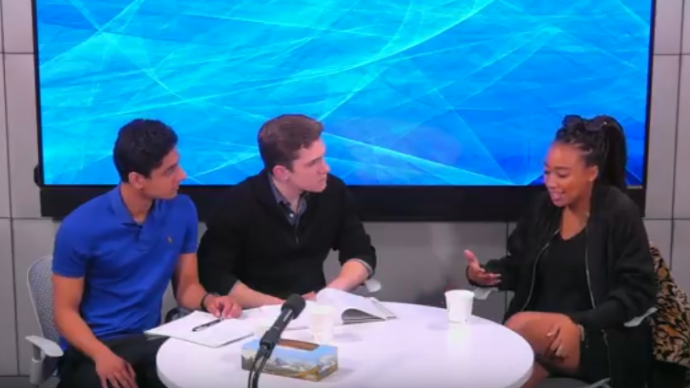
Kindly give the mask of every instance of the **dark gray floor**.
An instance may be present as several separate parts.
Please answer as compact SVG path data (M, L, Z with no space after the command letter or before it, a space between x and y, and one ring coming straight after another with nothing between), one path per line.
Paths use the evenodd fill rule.
M29 383L28 376L17 376L13 377L0 377L0 388L33 388ZM39 388L53 388L57 385L57 381L48 381Z

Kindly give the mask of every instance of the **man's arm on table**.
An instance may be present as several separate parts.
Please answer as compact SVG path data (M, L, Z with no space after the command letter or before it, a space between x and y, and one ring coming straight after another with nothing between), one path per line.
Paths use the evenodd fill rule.
M363 224L358 216L354 200L346 187L343 194L343 214L339 230L334 249L339 251L339 260L342 265L340 273L327 287L348 291L354 290L361 285L374 274L377 262L375 248L372 246L370 237L366 232Z
M181 253L178 261L175 272L176 293L175 297L179 305L184 308L190 310L197 310L202 309L202 300L207 292L198 280L197 261L196 253L192 252Z
M53 298L54 318L57 330L74 347L93 360L100 355L111 352L107 346L98 340L81 316L79 311L84 287L84 278L86 271L88 255L85 245L85 239L81 236L67 224L63 223L56 236L52 265L53 269L52 281L53 287Z
M216 213L216 217L207 223L207 229L201 241L199 249L199 275L202 283L208 291L216 292L222 295L228 295L244 308L252 308L274 304L281 304L284 300L253 290L238 280L234 273L241 258L241 239L239 231L242 224L240 215L237 210L227 209L219 209Z
M174 284L176 285L175 296L178 304L184 308L191 310L202 309L202 300L206 294L206 291L199 281L197 255L196 257L198 234L198 227L197 214L195 206L190 200L185 211L187 213L185 235L181 252L175 269L174 278Z

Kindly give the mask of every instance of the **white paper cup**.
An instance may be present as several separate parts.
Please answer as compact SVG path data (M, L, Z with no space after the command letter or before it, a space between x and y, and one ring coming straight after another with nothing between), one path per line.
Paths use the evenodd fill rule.
M309 327L313 341L320 344L326 344L332 342L334 337L334 329L335 325L336 311L333 307L326 305L315 305L308 308L309 320Z
M455 323L467 323L472 315L474 296L474 292L467 290L450 290L445 293L447 313L449 321Z

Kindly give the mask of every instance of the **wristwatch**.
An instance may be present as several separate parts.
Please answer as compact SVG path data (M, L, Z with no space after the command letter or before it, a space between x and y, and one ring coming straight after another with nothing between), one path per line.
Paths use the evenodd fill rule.
M212 296L216 297L219 295L216 293L206 292L206 293L202 298L200 302L200 309L205 312L209 312L208 311L205 305L205 300L206 302L207 297Z

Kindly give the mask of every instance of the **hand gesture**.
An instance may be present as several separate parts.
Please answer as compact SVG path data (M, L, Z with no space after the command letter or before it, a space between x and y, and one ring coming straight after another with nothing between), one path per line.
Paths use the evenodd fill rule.
M242 309L240 305L228 296L217 296L209 295L204 302L204 306L207 311L216 317L223 318L239 318L242 314Z
M561 316L561 319L554 324L547 334L547 337L551 339L551 343L547 349L546 356L559 359L564 359L571 355L573 351L573 347L578 345L582 335L580 327L576 324L567 316Z
M135 373L131 365L115 354L109 350L94 358L96 372L100 379L102 388L137 388Z
M498 274L487 272L480 264L478 260L474 254L469 250L465 250L464 253L468 261L467 274L468 279L473 282L481 286L494 286L500 283L500 275Z
M309 293L305 294L304 293L303 297L305 300L310 301L315 301L316 299L316 293L312 292Z

